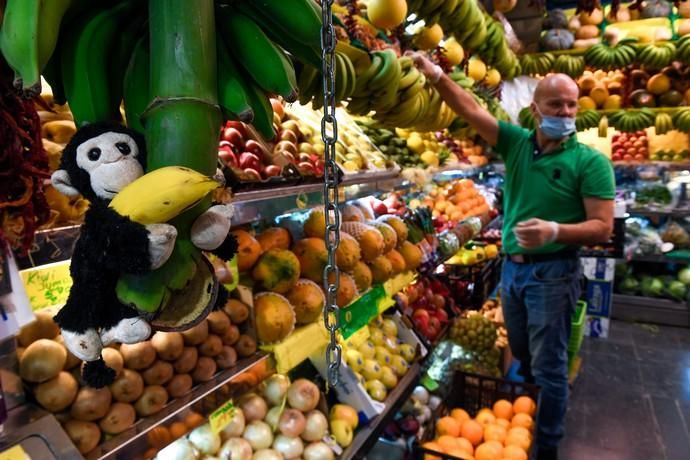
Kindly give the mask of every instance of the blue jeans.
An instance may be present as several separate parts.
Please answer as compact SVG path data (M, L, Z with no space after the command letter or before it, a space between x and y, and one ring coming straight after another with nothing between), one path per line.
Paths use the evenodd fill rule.
M578 259L565 259L529 264L518 264L506 260L503 266L501 285L501 297L510 346L514 355L521 363L522 372L528 382L532 380L541 387L539 412L537 416L537 433L536 442L539 447L556 447L563 436L568 396L568 361L567 350L571 329L571 318L580 294L581 265Z

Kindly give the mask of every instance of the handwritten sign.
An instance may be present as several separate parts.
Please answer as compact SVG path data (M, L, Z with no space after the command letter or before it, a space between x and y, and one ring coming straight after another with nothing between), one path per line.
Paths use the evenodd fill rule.
M69 271L70 261L63 261L20 271L21 278L25 287L33 312L46 308L58 305L63 305L66 301L72 284L72 280Z
M227 427L232 420L235 411L235 407L232 400L229 400L209 415L209 422L212 432L216 433L220 433L225 427Z

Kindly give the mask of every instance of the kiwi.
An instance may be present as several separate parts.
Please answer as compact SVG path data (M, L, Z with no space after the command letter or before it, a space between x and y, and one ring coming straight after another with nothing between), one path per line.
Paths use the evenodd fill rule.
M78 420L87 421L94 421L99 419L106 415L110 407L112 399L111 390L107 387L97 389L92 387L84 387L79 390L70 410L72 417Z
M81 454L86 454L94 449L99 444L101 436L101 432L98 426L94 423L77 420L71 420L66 422L63 426L67 434Z
M175 398L181 397L186 394L191 390L193 383L192 377L188 374L177 374L167 383L166 388L170 397Z
M231 324L226 331L224 335L221 336L222 342L226 345L232 346L239 340L240 334L239 328L235 324Z
M245 358L251 356L256 352L257 348L256 340L248 335L241 335L234 347L238 354L241 358Z
M110 389L115 400L119 402L131 403L138 399L142 394L144 387L144 382L142 377L138 372L128 369L124 369L121 375L110 385Z
M103 348L101 354L102 352L102 357L105 362L107 366L114 370L116 374L116 378L120 376L124 368L124 359L122 355L118 350L111 348Z
M136 370L145 369L152 365L156 358L156 351L150 341L146 341L133 344L122 344L119 351L124 359L124 364L126 368Z
M34 394L39 404L52 413L59 412L67 408L74 400L79 389L78 381L68 372L62 371L52 379L38 385L34 388Z
M224 306L223 309L229 316L233 324L240 324L247 320L249 315L249 309L247 305L240 301L235 299L229 299Z
M163 385L171 379L174 374L173 365L167 361L157 360L151 367L142 372L142 376L146 385Z
M72 369L83 362L81 360L71 353L69 349L67 349L64 343L64 339L62 335L59 335L53 340L58 343L64 347L67 353L67 358L63 369L68 370ZM19 353L19 348L17 350Z
M220 337L214 334L209 334L207 338L198 348L200 354L204 356L213 357L218 355L222 351L223 345L222 341Z
M185 344L194 346L199 345L205 341L208 336L208 323L205 319L197 325L189 329L182 332Z
M143 416L148 416L157 413L164 407L168 400L168 394L165 388L159 385L154 385L150 386L147 386L140 397L134 405L134 407L138 415Z
M232 367L236 364L238 355L236 351L233 347L225 345L222 349L221 353L215 357L216 363L219 369L226 369Z
M53 320L53 314L43 311L39 311L34 313L36 319L32 322L21 328L17 336L18 343L23 347L27 347L39 339L55 339L58 335L60 331L58 326Z
M217 369L216 363L211 357L201 356L197 361L197 365L192 373L192 377L194 382L205 382L211 380Z
M136 419L136 412L134 408L131 404L116 402L110 408L108 412L99 422L100 429L104 432L110 434L118 434L124 431L133 425Z
M173 364L174 369L176 373L188 373L192 371L196 365L198 357L198 350L194 347L185 347L181 355Z
M211 332L218 335L222 337L231 324L230 319L227 314L220 310L209 313L207 319L209 328Z
M184 340L182 334L178 332L167 332L157 331L150 340L159 358L168 361L173 361L179 358L183 351L184 347Z
M30 344L22 354L21 359L19 363L20 375L22 379L29 382L38 383L47 381L57 376L63 369L65 365L67 357L67 352L65 347L54 341L49 339L40 339Z
M18 361L22 359L23 354L26 349L25 347L17 347L16 350L16 356Z

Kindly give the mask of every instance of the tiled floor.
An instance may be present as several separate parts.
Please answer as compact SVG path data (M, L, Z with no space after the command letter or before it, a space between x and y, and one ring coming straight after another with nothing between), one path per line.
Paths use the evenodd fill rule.
M566 436L562 443L559 458L573 460L690 460L690 329L647 325L613 321L609 339L585 339L581 353L583 361L581 371L573 386L567 419Z

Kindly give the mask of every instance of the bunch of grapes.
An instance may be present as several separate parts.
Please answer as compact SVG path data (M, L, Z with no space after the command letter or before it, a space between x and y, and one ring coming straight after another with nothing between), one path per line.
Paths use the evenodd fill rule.
M464 348L474 351L493 350L497 335L497 329L494 323L490 320L478 314L469 316L465 318L456 318L453 323L450 330L450 338Z

